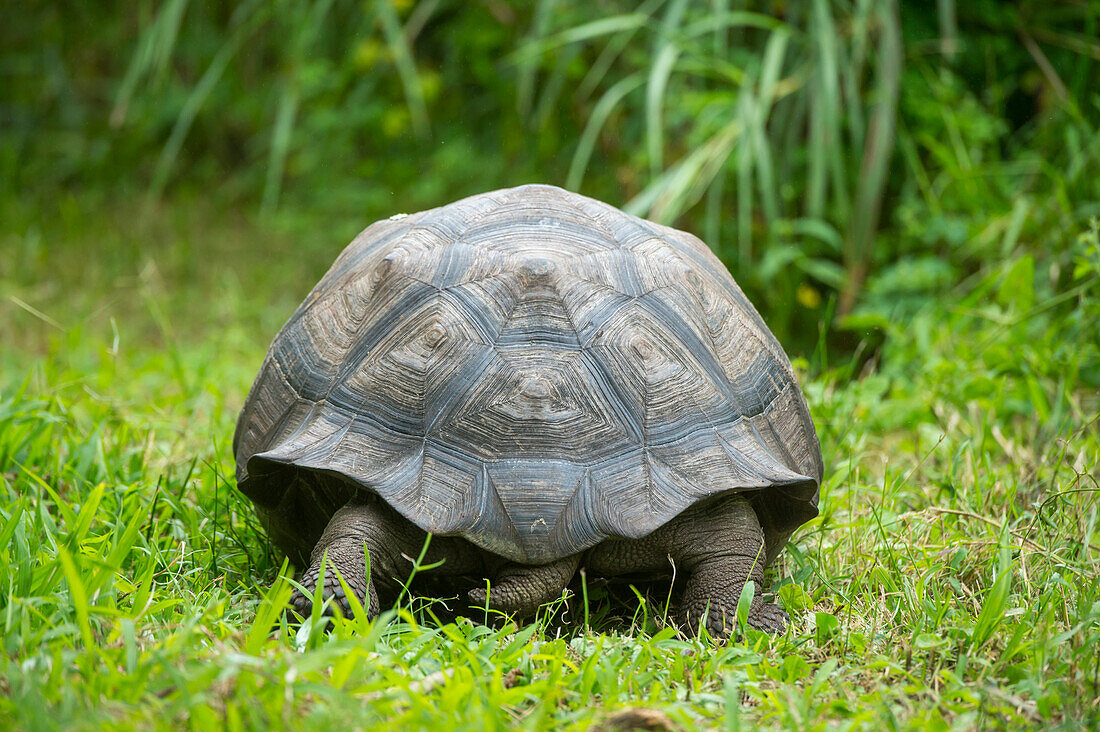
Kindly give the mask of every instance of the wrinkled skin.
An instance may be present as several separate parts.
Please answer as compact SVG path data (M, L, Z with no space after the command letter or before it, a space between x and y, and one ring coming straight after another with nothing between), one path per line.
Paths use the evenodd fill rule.
M432 537L423 564L444 563L432 571L487 576L491 589L476 588L468 593L471 602L523 617L533 615L540 605L558 599L580 566L591 576L611 578L622 575L668 573L674 563L677 572L688 576L679 611L679 621L694 632L703 624L712 636L726 636L736 630L736 607L746 581L753 580L757 592L748 611L748 624L761 631L782 633L788 617L777 605L760 599L765 565L764 533L754 509L745 497L735 494L693 507L647 536L636 540L608 539L584 552L541 565L523 565L505 560L456 537ZM324 560L326 569L322 596L349 616L352 607L332 569L336 569L371 617L380 613L377 585L391 587L407 578L412 566L409 558L420 555L426 534L375 497L368 494L356 498L336 512L313 551L311 564L299 580L305 588L315 588ZM290 603L303 618L311 612L312 600L296 590ZM366 576L366 550L370 556L370 577Z

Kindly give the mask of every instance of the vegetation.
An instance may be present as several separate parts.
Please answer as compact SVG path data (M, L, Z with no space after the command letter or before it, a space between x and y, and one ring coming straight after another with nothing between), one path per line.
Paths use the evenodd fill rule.
M592 3L245 1L241 3L138 2L130 14L96 4L24 4L0 30L0 581L0 724L6 728L386 726L588 728L631 706L655 709L681 728L866 728L1089 727L1100 723L1100 534L1097 506L1100 448L1100 4L1093 2L897 2L890 0ZM288 625L282 614L292 578L234 487L230 438L235 417L270 338L351 236L373 219L448 202L463 194L537 180L563 185L703 235L730 267L794 358L821 437L827 467L820 517L795 534L774 588L793 618L789 634L718 642L665 627L665 596L587 583L561 610L527 624L463 616L421 597L376 620Z

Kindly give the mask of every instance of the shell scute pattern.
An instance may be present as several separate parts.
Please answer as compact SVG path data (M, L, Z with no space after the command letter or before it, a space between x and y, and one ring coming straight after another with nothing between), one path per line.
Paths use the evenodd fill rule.
M821 467L816 435L785 355L718 260L694 237L628 216L610 206L544 185L479 195L438 209L374 225L353 241L277 337L239 420L235 441L239 484L263 512L285 488L285 466L326 471L377 493L406 517L428 531L460 535L516 562L543 563L581 550L607 537L640 538L702 498L731 490L748 491L767 504L765 530L782 536L815 513ZM267 522L293 521L269 512Z

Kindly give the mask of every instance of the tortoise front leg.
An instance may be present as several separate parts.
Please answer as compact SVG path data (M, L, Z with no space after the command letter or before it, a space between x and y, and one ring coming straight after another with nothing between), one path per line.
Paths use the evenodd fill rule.
M371 562L371 575L376 576L387 574L379 563L388 562L389 552L385 550L388 535L392 534L387 524L389 518L372 502L353 500L335 512L311 554L311 563L298 580L310 594L304 594L296 588L289 603L301 617L309 617L312 611L312 593L323 570L324 577L321 595L323 599L332 599L325 609L325 614L332 614L337 605L345 616L351 616L351 606L337 577L337 572L372 618L380 612L379 600L373 578L367 574L367 551Z

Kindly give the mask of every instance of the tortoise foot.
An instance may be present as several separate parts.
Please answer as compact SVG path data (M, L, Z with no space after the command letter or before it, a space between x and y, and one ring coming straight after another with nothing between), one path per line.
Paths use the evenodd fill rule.
M341 577L369 618L379 614L379 604L373 583L365 574L365 557L360 540L353 539L332 541L327 547L327 559L324 563L324 577L319 597L324 603L322 615L333 616L338 611L347 618L354 614L354 606L340 581ZM314 597L313 592L317 585L322 569L322 560L319 556L300 578L299 583L307 590L308 594L296 588L290 599L290 607L304 619L313 613Z
M350 617L354 614L353 607L346 594L343 587L335 576L326 576L321 591L321 598L324 603L321 615L334 616L337 611L345 617ZM294 612L303 618L309 617L312 613L313 607L313 596L302 593L299 589L295 588L289 603ZM300 582L306 588L316 587L316 573L312 577L304 575ZM370 617L376 616L378 612L370 612L363 596L359 594L357 598Z
M469 599L476 607L486 607L523 617L535 615L540 606L560 599L579 563L580 555L572 555L544 565L528 565L509 563L498 571L488 590L484 587L476 587L468 592Z
M710 636L714 638L725 638L735 633L737 628L736 611L736 601L730 603L724 602L719 599L713 599L709 602L704 614L698 607L685 607L681 614L681 622L688 630L691 635L697 635L702 627L705 627Z
M748 625L760 631L777 635L785 632L789 619L789 615L775 603L767 602L754 602L747 617Z
M692 613L690 609L685 609L682 620L693 634L698 632L701 619L711 637L724 638L737 634L737 600L712 599L708 604L705 617L702 612ZM755 599L750 607L747 619L748 626L760 631L772 634L783 634L790 617L776 604Z

